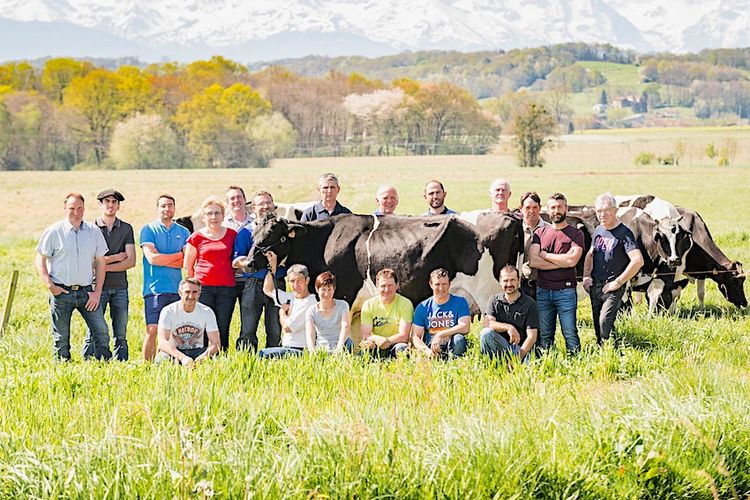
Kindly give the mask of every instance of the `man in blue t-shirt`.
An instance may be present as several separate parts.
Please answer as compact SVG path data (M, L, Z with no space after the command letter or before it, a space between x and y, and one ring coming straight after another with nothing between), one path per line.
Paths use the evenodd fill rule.
M140 245L143 252L143 290L146 331L143 346L143 355L145 360L152 361L156 355L158 323L160 312L166 306L179 300L178 288L182 278L183 250L190 233L186 228L173 221L175 210L175 199L171 195L163 194L157 199L157 214L159 218L143 227L140 233Z
M447 269L439 268L431 272L429 283L434 295L420 303L415 310L412 329L412 341L415 349L429 357L437 356L446 357L451 355L457 357L465 355L467 345L465 335L469 333L471 321L469 307L465 298L450 294L450 280Z
M593 321L598 344L608 340L614 332L614 325L618 312L622 305L627 282L636 275L643 264L643 258L632 231L617 219L617 204L615 199L609 192L596 197L595 204L596 214L600 224L593 233L591 247L585 258L583 286L590 295L592 306Z
M258 349L257 330L261 315L265 309L264 323L266 335L266 348L279 347L281 342L281 326L279 316L279 309L271 298L266 295L263 290L263 283L268 270L264 269L253 273L242 273L245 284L240 302L240 333L236 343L237 350ZM274 211L274 202L271 194L265 191L257 191L252 198L253 223L244 225L239 231L235 239L232 260L233 266L238 269L244 269L249 263L248 257L253 245L253 233L258 223L262 223L266 214ZM287 270L283 267L279 267L276 273L277 286L285 291L284 277Z

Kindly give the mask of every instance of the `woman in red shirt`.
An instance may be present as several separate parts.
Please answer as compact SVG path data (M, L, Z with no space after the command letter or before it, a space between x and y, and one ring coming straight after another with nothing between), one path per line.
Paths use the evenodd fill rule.
M224 203L215 197L210 197L201 204L201 219L205 223L205 227L195 232L188 238L184 253L184 265L188 276L197 278L202 285L199 301L212 309L216 317L223 352L229 346L229 328L235 305L236 295L234 272L231 260L236 231L223 226L225 207Z

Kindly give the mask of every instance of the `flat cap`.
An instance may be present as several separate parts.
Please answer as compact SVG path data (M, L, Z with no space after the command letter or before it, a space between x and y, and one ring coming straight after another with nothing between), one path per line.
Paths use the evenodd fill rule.
M97 200L101 200L107 197L113 197L119 201L124 201L124 196L118 191L112 188L106 189L100 192L97 196Z

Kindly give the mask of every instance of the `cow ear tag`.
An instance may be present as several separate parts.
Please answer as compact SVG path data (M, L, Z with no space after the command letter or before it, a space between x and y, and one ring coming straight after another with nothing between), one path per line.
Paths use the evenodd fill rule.
M295 230L290 230L288 233L289 238L294 238L295 236ZM282 244L284 242L286 238L284 237L282 237L281 240Z

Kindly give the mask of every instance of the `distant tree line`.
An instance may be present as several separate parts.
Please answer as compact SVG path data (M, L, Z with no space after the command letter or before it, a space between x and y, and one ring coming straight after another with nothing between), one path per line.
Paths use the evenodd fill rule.
M322 77L302 77L278 66L252 73L243 65L220 57L188 64L166 63L141 67L125 65L110 69L95 66L92 62L63 58L50 59L36 67L24 61L0 65L0 170L63 170L75 167L122 168L218 167L265 166L271 158L283 156L429 154L484 153L497 141L500 130L496 120L465 90L449 82L424 83L404 78L388 84L354 73L348 74L332 71Z

